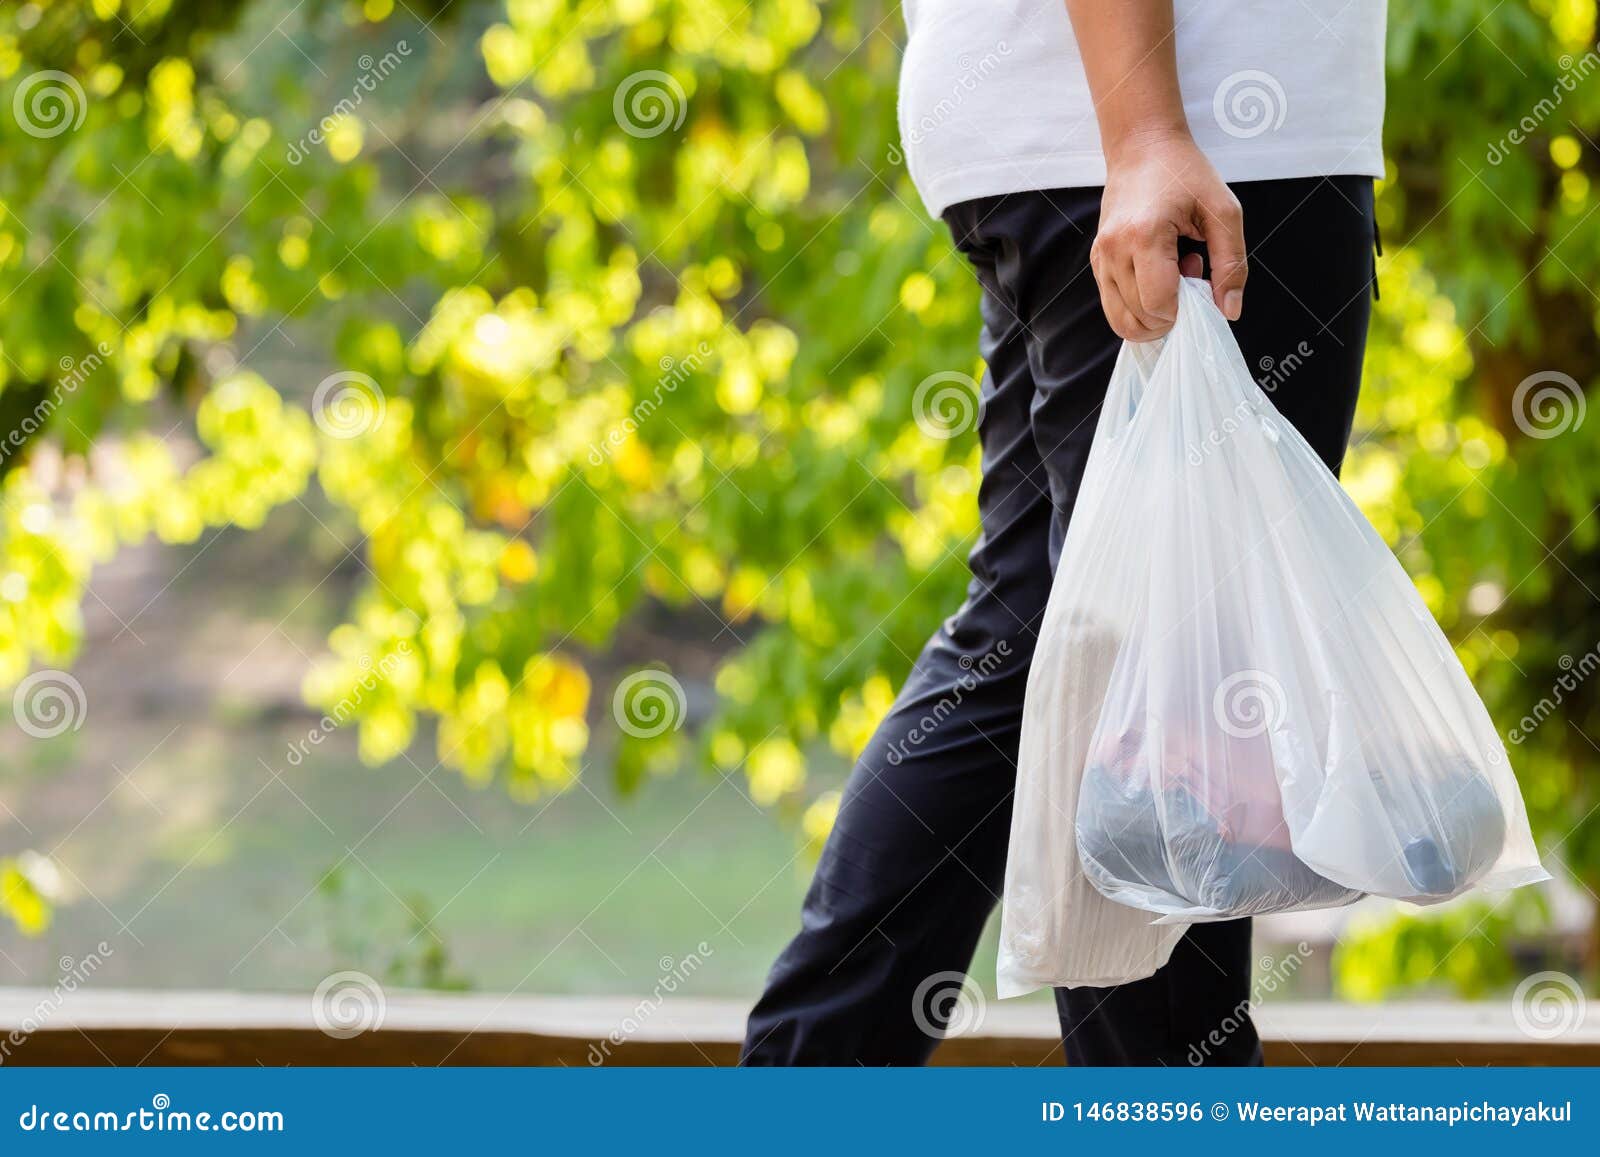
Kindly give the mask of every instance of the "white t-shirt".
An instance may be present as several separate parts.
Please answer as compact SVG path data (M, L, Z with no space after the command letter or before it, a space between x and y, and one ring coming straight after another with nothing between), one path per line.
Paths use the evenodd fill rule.
M1064 0L902 0L909 34L900 77L899 120L908 169L928 209L937 216L951 204L981 196L1040 189L1103 185L1105 170L1093 104ZM1338 174L1381 176L1386 0L1174 0L1179 87L1194 138L1227 182Z

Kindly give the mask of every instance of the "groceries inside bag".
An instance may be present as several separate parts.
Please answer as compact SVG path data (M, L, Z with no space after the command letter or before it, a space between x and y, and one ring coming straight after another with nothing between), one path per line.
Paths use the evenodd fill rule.
M1146 977L1166 961L1188 923L1347 904L1369 893L1429 905L1476 887L1502 889L1545 879L1506 752L1465 671L1396 559L1317 456L1256 385L1204 282L1183 279L1177 325L1162 342L1125 345L1113 375L1042 626L1027 688L1002 919L998 984L1003 997L1045 986L1108 985Z

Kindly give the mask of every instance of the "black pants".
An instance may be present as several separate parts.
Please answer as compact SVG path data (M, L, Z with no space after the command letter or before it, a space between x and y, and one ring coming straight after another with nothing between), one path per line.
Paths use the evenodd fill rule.
M856 765L803 907L802 929L781 955L749 1020L743 1060L751 1064L918 1064L927 1061L950 1009L937 990L964 974L1002 885L1027 670L1104 393L1120 345L1103 316L1088 260L1099 211L1100 189L1070 189L986 198L953 206L945 218L981 283L983 332L981 537L970 556L972 576L965 602L927 643L893 706ZM1242 319L1232 327L1246 358L1277 406L1336 471L1352 427L1373 285L1373 191L1369 178L1337 177L1239 183L1250 269ZM1252 966L1248 920L1194 926L1156 976L1121 986L1056 991L1066 1055L1070 1064L1260 1064L1260 1043L1250 1022L1228 1034L1248 1005Z

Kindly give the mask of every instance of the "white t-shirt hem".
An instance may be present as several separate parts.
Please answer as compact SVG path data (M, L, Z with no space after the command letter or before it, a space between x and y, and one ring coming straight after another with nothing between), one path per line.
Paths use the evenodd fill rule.
M1097 151L1064 151L987 160L934 173L914 172L914 179L927 210L937 218L950 206L967 200L1022 191L1104 186L1106 174L1103 156ZM1345 175L1384 177L1384 164L1381 143L1368 140L1330 140L1263 150L1259 143L1241 143L1238 148L1205 148L1205 152L1225 181L1234 182Z

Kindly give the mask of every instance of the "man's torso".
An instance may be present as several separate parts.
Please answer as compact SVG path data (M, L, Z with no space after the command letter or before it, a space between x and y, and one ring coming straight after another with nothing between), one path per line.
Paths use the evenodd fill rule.
M935 215L957 200L1032 189L1103 185L1105 181L1098 130L1082 62L1064 0L903 0L909 34L900 82L900 127L909 170L926 204ZM1174 13L1180 87L1195 139L1228 181L1343 174L1382 176L1384 0L1175 0Z

